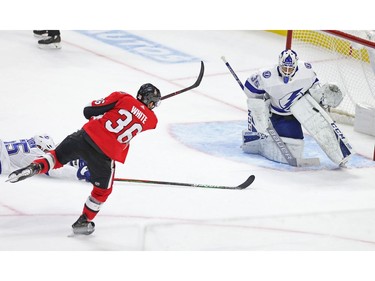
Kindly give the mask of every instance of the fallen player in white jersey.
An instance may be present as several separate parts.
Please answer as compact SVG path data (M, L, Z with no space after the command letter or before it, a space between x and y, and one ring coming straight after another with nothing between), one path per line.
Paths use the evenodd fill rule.
M279 57L279 64L273 67L262 69L256 72L247 79L244 86L244 91L247 96L248 114L248 129L243 131L243 139L242 150L247 153L258 153L273 161L294 165L288 155L289 151L294 159L303 160L304 137L302 125L317 142L330 159L339 166L344 166L352 152L352 148L342 133L326 111L329 107L336 107L341 103L343 96L338 86L334 83L320 84L319 80L310 63L298 61L298 55L292 50L284 50ZM316 165L319 165L319 158L318 161L310 161ZM278 139L282 143L281 147Z
M0 140L0 174L8 174L14 170L19 169L28 165L38 158L44 155L49 151L55 148L56 146L52 138L44 133L40 135L36 135L32 138L9 141L4 141ZM68 178L89 181L90 175L86 163L82 160L78 159L57 170L51 170L46 175L53 177Z

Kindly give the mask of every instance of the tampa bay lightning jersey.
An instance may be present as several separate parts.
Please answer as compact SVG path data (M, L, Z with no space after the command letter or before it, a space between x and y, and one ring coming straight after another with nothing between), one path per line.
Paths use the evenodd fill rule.
M4 141L0 140L0 174L8 174L16 170L27 166L37 158L44 156L45 152L38 148L33 137L29 139L22 139L10 141ZM79 165L74 165L71 163L62 167L62 168L54 170L50 170L47 174L49 176L63 178L84 180L89 181L90 175L87 171L86 163L82 160L80 160Z
M22 168L30 164L34 160L39 157L43 156L45 154L42 150L38 148L33 138L28 139L22 139L10 141L6 141L0 142L2 147L1 152L1 173L8 173L14 170Z
M271 103L271 112L281 115L291 115L290 107L307 91L314 85L320 83L310 63L298 61L297 70L288 83L284 83L283 79L277 65L272 68L263 68L253 74L246 80L244 90L246 94L249 98L262 98L267 93Z

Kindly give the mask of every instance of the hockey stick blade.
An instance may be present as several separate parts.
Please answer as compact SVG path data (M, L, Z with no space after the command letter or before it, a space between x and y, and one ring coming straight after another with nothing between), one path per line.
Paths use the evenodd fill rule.
M296 162L296 166L298 167L302 167L319 166L320 164L320 159L318 158L295 158Z
M177 91L169 94L162 97L161 96L161 100L163 100L174 96L190 90L195 88L199 86L202 80L204 73L204 65L203 61L201 61L201 65L200 72L196 81L194 84L188 87Z
M120 178L115 178L114 181L128 182L135 183L151 184L162 185L167 185L182 186L191 187L206 188L219 189L240 190L244 189L251 185L254 181L256 176L252 175L246 180L246 181L241 184L237 186L223 186L219 185L197 184L184 183L176 182L157 181L149 180L130 179Z

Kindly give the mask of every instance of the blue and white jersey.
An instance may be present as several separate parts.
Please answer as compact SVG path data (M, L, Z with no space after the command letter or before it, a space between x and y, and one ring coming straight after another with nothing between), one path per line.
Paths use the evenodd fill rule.
M271 112L281 115L291 115L290 107L307 91L314 85L320 83L310 63L300 61L298 64L296 73L293 75L291 80L287 83L284 82L276 64L273 68L262 68L247 79L244 86L244 90L248 98L262 98L267 93L271 102Z
M16 170L27 166L31 163L37 158L44 156L46 153L37 147L33 137L29 139L22 139L10 141L4 141L0 140L0 174L8 174ZM46 175L53 177L76 179L89 181L90 177L90 174L87 169L87 164L81 159L77 160L77 164L69 163L61 168L54 170L50 170Z
M28 165L34 160L39 157L40 157L46 154L43 151L37 147L33 138L28 139L22 139L10 141L0 141L0 147L1 145L0 153L1 159L0 163L1 167L0 173L9 173L17 169L23 168Z

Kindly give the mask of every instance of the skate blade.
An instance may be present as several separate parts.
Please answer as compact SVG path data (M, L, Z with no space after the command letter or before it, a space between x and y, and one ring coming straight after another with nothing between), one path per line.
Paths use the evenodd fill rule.
M38 44L38 47L41 49L61 49L61 44L59 43L52 43L50 44Z
M76 227L72 229L73 233L77 235L88 235L92 234L95 230L95 226L94 223L90 223L89 225L82 227Z
M23 171L17 175L13 175L13 178L11 173L11 175L9 175L9 178L5 181L8 182L14 183L24 179L30 176L31 174L30 170L25 170Z
M49 37L47 33L41 35L35 34L34 33L34 37L40 40L43 39L45 39Z
M73 230L71 234L68 235L68 237L79 237L90 236L95 230L95 229L89 232L87 230L83 231L79 232L81 231L75 231Z
M92 237L92 235L84 234L78 234L73 232L68 235L66 236L69 238L78 238L83 237L81 238L86 237Z
M77 234L73 232L68 235L67 236L68 238L77 237L83 237L88 235L78 234Z

